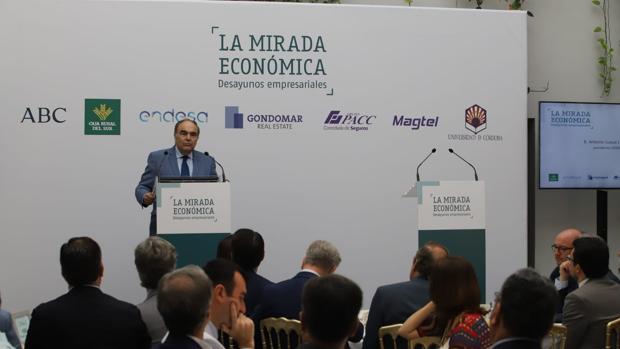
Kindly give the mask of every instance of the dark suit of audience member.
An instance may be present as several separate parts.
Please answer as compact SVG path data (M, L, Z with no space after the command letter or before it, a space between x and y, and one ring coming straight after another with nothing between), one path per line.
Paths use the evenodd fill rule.
M345 277L338 275L329 275L319 278L314 278L307 283L303 291L302 299L301 326L304 342L299 348L304 349L345 349L347 345L347 339L355 332L359 322L357 318L362 302L362 292L358 285Z
M563 322L567 329L566 349L599 349L604 347L605 341L605 331L606 323L620 316L620 285L607 278L609 255L607 244L601 239L597 237L583 237L575 240L573 253L571 259L570 273L580 284L579 288L567 295L564 306L563 317Z
M261 299L263 288L274 283L258 274L257 270L264 258L264 241L260 233L244 228L236 231L231 237L230 242L231 258L241 269L246 282L247 289L247 293L245 297L246 313L250 318L254 315L255 309Z
M521 269L508 277L502 286L489 320L490 324L493 344L492 349L542 349L542 338L547 334L552 325L555 311L555 306L558 301L558 296L554 285L547 279L539 275L534 269Z
M555 322L562 322L562 314L566 296L578 288L578 283L574 278L570 277L568 281L567 287L557 290L559 297L558 307L556 307L556 311ZM620 284L620 280L610 269L606 276L606 278L616 283ZM550 280L555 281L559 276L559 266L554 269L550 275Z
M157 308L157 289L160 279L166 274L175 269L177 257L176 249L170 242L158 237L149 237L140 243L134 250L134 260L142 286L146 288L147 294L146 298L142 303L136 304L140 311L142 319L146 326L153 343L160 342L168 330Z
M299 320L299 315L301 308L302 292L306 283L318 276L324 276L334 273L341 261L338 250L331 243L321 240L317 240L310 244L306 252L302 265L302 270L292 278L275 284L266 286L262 293L261 300L255 311L253 318L256 328L260 327L260 320L271 317L282 317ZM358 342L363 337L363 327L360 322L357 332L350 340ZM260 343L260 328L256 331L255 343L258 349Z
M447 252L444 247L432 242L419 249L414 258L410 273L410 281L387 285L377 288L372 300L366 325L366 331L363 343L363 349L379 349L378 331L380 327L402 323L411 315L428 303L430 299L428 278L435 260L446 256ZM399 348L407 348L407 341L399 337L398 342Z
M95 241L87 237L71 239L61 247L60 261L63 276L70 286L69 292L52 301L40 305L33 310L25 346L30 349L48 348L53 347L66 349L101 348L127 349L149 348L151 342L145 326L141 319L139 310L133 305L116 299L102 292L99 287L103 273L103 267L101 263L101 250Z

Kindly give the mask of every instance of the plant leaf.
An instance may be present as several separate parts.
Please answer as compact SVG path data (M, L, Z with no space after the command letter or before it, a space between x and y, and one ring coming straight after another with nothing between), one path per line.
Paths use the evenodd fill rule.
M600 6L600 1L598 0L592 0L592 4L599 6Z
M599 26L598 26L594 28L593 32L601 32L602 30L603 29Z

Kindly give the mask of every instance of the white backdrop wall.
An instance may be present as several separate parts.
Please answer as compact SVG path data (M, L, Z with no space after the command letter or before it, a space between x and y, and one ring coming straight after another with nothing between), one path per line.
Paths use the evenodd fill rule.
M620 103L620 89L616 84L609 96L601 97L601 84L598 75L598 67L597 60L600 55L600 49L595 40L599 36L592 31L594 27L602 25L602 13L591 2L578 0L546 0L544 1L524 1L524 8L530 11L536 16L527 20L528 34L528 85L535 89L543 89L549 80L549 90L543 93L532 93L528 95L527 117L538 118L538 102L542 100L601 102ZM594 190L536 190L535 245L535 268L547 276L555 266L550 246L556 234L567 227L576 227L591 232L596 232L596 195ZM620 259L615 254L620 251L620 217L617 213L620 209L620 193L616 190L609 190L608 195L609 201L608 242L610 249L610 268L616 273L620 264ZM412 5L426 7L471 8L475 7L475 1L457 0L415 0ZM618 42L620 35L620 12L616 3L611 2L610 20L612 41L616 50L620 49ZM342 0L346 4L358 4L403 5L403 0ZM507 9L507 0L486 0L483 5L484 9ZM616 55L613 60L616 67L620 64L620 58Z
M306 245L317 238L330 240L339 248L344 259L339 272L356 280L363 288L367 306L377 285L405 280L417 245L415 201L399 197L414 182L415 166L435 146L439 152L422 168L422 179L471 179L471 169L446 151L452 147L475 164L487 187L487 296L498 289L505 276L526 263L525 119L526 111L526 17L520 12L406 8L396 7L295 5L215 2L36 2L4 1L0 13L0 37L5 54L0 59L1 154L5 160L0 184L2 235L0 247L0 287L14 309L28 309L63 292L67 288L59 275L58 246L71 236L90 235L102 244L105 268L104 291L134 303L143 297L133 264L133 247L147 235L149 210L142 210L132 196L150 150L172 146L172 123L138 119L141 111L206 111L210 117L203 125L198 148L212 153L225 165L232 184L233 228L252 227L263 234L267 243L266 258L260 272L276 282L297 272ZM221 74L220 58L322 59L326 75ZM85 135L85 98L121 99L121 135ZM286 38L321 37L325 48L310 52L261 52L248 50L250 35L277 34ZM327 83L327 89L234 89L218 87L219 81L316 81ZM330 111L375 116L367 130L324 130L324 123ZM472 140L454 139L462 135L473 136L464 126L465 109L477 103L486 109L489 127ZM251 114L301 114L303 122L290 124L290 129L261 129L247 117ZM64 123L22 121L27 107L67 108L60 116ZM393 125L393 116L438 118L439 126L416 129ZM244 117L244 129L225 129L224 106L238 106ZM230 40L237 34L244 52L220 51L220 33Z

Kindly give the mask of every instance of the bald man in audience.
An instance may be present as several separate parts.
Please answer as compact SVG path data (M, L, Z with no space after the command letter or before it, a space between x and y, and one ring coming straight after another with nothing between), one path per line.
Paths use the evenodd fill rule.
M549 276L559 294L559 301L556 310L556 321L561 321L562 315L562 309L564 304L564 300L567 294L575 290L578 286L576 280L570 277L569 268L567 258L571 253L573 249L573 241L582 235L581 230L570 228L562 231L556 235L552 248L554 255L556 266Z
M428 278L436 261L447 256L448 252L444 246L434 242L429 242L419 249L414 257L408 281L382 286L377 289L372 300L366 325L366 331L362 349L379 349L378 329L383 326L402 323L412 314L427 304L430 299ZM398 340L398 348L407 348L406 339Z

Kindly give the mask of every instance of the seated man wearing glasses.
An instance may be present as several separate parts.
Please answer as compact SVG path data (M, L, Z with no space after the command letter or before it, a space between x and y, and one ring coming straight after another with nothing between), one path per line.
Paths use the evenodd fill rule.
M578 238L585 234L579 230L574 228L570 228L562 231L556 235L552 249L557 266L551 273L550 278L559 294L559 300L555 318L556 322L562 322L562 312L566 296L573 291L578 288L578 282L570 274L570 262L567 257L573 252L573 242ZM620 281L610 270L606 277L620 284Z

